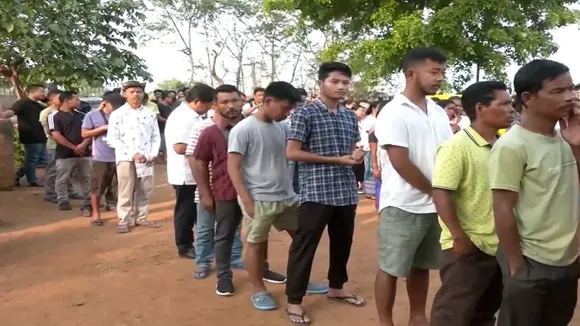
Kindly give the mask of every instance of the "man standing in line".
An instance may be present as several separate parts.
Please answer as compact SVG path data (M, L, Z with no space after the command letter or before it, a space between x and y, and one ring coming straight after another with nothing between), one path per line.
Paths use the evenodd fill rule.
M71 210L72 208L69 199L69 185L74 170L76 175L81 182L81 191L84 201L82 205L81 210L84 216L89 216L90 212L90 199L89 194L91 167L90 156L88 147L91 143L91 139L83 139L81 132L84 115L75 110L80 106L80 99L76 93L68 91L60 92L59 99L61 105L60 109L49 116L48 123L52 138L56 141L57 145L55 151L57 176L56 174L55 189L57 194L58 210Z
M497 139L499 130L510 126L513 120L511 98L504 83L495 81L485 81L473 84L462 91L462 104L472 124L456 134L447 142L441 145L437 151L433 176L433 200L438 212L442 229L440 241L443 254L440 275L442 284L435 296L431 311L431 326L495 325L495 316L501 303L502 295L502 276L496 257L498 242L494 224L492 195L487 167L491 148Z
M161 140L156 115L151 111L143 106L144 84L135 81L131 81L124 84L123 89L123 95L126 99L126 103L110 115L107 139L110 146L115 149L115 156L117 165L116 170L118 185L118 199L117 212L119 220L117 229L117 233L126 233L130 231L130 226L134 225L155 228L160 228L159 224L148 219L148 211L149 201L154 189L154 161L158 154ZM134 207L135 222L131 221L131 211Z
M216 220L214 211L207 211L204 207L199 198L199 187L195 192L195 201L197 208L197 220L194 233L196 248L196 269L193 275L193 279L204 279L208 277L211 267L212 260L214 259L214 240ZM195 159L193 156L200 135L203 130L215 124L214 119L215 110L212 108L206 114L205 120L194 128L192 130L188 143L186 151L186 156L191 170L195 170ZM242 259L242 244L240 236L240 224L236 231L233 242L230 261L232 269L245 269ZM211 165L208 165L208 174L209 186L212 190L212 176Z
M202 116L212 107L214 88L204 84L198 84L189 90L186 95L185 100L180 106L176 108L167 121L165 132L165 139L167 143L167 167L168 183L174 185L176 200L174 215L175 240L179 256L183 258L194 259L195 255L193 228L197 219L196 205L194 201L196 185L185 154L191 130L197 128L203 121ZM162 100L166 98L167 93L163 93Z
M303 297L306 294L315 253L323 233L327 225L330 241L330 262L328 274L329 286L328 298L350 306L359 307L365 305L365 300L357 295L346 292L342 287L348 280L347 265L350 254L355 225L354 221L358 199L355 177L351 166L362 162L364 153L355 146L360 139L356 115L340 104L351 84L352 72L347 65L337 62L327 62L320 66L318 72L318 83L321 93L319 99L297 110L292 116L290 137L287 146L287 159L299 162L300 186L297 230L290 249L287 269L288 280L286 290L288 304L286 312L290 321L296 324L310 324L310 319L301 306Z
M237 200L237 195L227 171L227 153L229 133L235 124L240 120L242 103L237 88L231 85L220 85L215 91L216 111L215 124L204 129L200 134L194 154L194 176L199 188L200 200L206 211L211 212L215 211L216 223L216 232L214 240L215 256L218 280L216 290L217 295L230 296L234 294L233 275L231 269L231 254L233 241L242 218L242 212ZM212 186L210 189L209 172L209 165L211 161ZM282 277L281 284L286 280Z
M375 132L380 146L387 151L389 160L382 170L382 186L380 194L379 255L379 264L375 284L375 298L381 326L393 326L392 312L396 294L397 279L406 277L410 308L409 326L428 326L425 308L429 283L429 269L439 269L441 249L439 244L440 230L436 210L431 197L432 191L431 183L436 151L439 145L453 136L446 112L427 96L436 94L445 79L446 63L446 56L437 50L428 48L419 48L410 51L404 59L403 70L406 80L406 85L403 93L397 94L385 107L378 116Z
M41 111L39 118L40 122L44 128L47 139L46 147L47 149L47 157L48 163L45 172L45 181L44 185L45 191L45 201L53 203L57 203L57 197L55 189L56 171L56 161L55 152L57 144L50 134L48 123L48 117L55 112L57 112L60 107L59 96L61 91L53 90L48 92L47 96L48 100L48 107Z
M116 175L115 150L108 145L106 137L108 130L108 122L113 111L125 104L125 100L119 93L108 91L102 97L102 101L99 109L88 113L83 120L82 131L82 136L86 139L92 139L92 162L91 185L91 208L92 212L91 225L96 226L103 226L100 216L100 206L101 198L108 189L114 188L112 184Z
M16 186L20 186L20 179L25 176L30 187L42 187L38 182L36 174L36 170L37 166L40 162L47 141L44 129L40 121L40 114L44 107L38 102L46 98L44 86L35 84L27 87L27 97L20 99L12 105L12 110L17 117L18 130L20 143L24 144L25 152L25 158L23 166L17 172L15 183Z
M286 157L286 142L290 128L283 121L301 99L293 86L285 82L273 82L265 89L265 97L262 108L255 114L241 121L232 129L228 146L228 172L238 195L238 200L244 214L246 230L246 265L253 287L252 303L257 310L275 310L278 306L264 285L264 273L267 269L265 264L270 230L272 226L281 231L286 231L293 239L297 226L296 216L297 198L292 188L291 175ZM324 294L329 290L326 285L318 286L310 285L309 294Z
M580 188L578 169L580 165L580 121L577 104L572 89L574 85L568 67L560 63L549 60L533 60L519 69L514 78L514 89L525 113L520 124L514 126L496 142L491 151L489 165L496 231L499 239L497 258L502 270L504 285L503 297L498 318L498 326L567 326L573 317L577 301L578 278L580 274L578 229ZM561 132L554 129L559 120Z
M249 116L256 113L260 108L262 106L264 97L265 89L261 87L257 87L254 91L254 96L252 100L251 100L243 106L242 110L242 114L245 116Z

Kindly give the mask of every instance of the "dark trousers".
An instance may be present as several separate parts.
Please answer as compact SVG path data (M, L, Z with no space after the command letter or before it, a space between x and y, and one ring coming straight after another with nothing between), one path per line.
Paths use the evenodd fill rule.
M232 246L238 225L239 225L242 219L242 212L237 200L230 200L228 201L215 201L215 216L216 224L214 240L214 247L217 276L218 279L230 279L234 277L231 269L231 258Z
M502 300L502 274L496 257L488 255L474 246L474 251L458 259L451 249L443 251L442 265L440 270L441 286L435 296L431 312L431 326L495 326L495 315L499 308Z
M175 242L179 252L184 252L190 250L193 246L194 239L193 232L193 228L197 219L197 209L195 201L194 203L196 185L174 185L176 200L174 211Z
M344 283L348 282L347 265L350 254L354 230L354 220L356 212L356 205L342 206L333 206L310 202L306 202L298 208L297 217L298 226L296 231L296 235L291 244L287 269L287 278L286 293L289 304L301 304L306 292L316 251L325 228L328 226L329 246L329 269L328 273L329 287L333 289L342 289Z
M498 251L498 260L502 269L504 284L503 298L498 319L498 326L568 326L573 316L577 301L577 294L578 278L580 267L578 261L568 266L558 267L545 265L529 258L525 257L525 266L512 277L509 272L506 258Z
M24 144L25 152L24 164L17 172L17 179L21 179L25 175L28 183L37 183L36 169L45 148L45 144L39 143L33 144Z

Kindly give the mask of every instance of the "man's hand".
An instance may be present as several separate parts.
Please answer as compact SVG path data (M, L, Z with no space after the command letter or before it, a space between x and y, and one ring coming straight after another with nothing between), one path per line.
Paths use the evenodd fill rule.
M108 131L108 124L106 124L104 125L99 127L98 130L101 131Z
M254 202L253 200L244 200L243 202L242 200L243 207L248 217L253 218L255 213L255 209Z
M351 154L354 159L360 163L361 162L364 160L365 153L362 149L358 148L354 150L352 154Z
M86 149L88 145L89 144L84 142L80 144L75 146L74 152L76 155L80 155L83 154Z
M373 176L376 180L380 180L381 178L381 173L380 168L376 167L378 168L373 168Z
M343 155L345 156L338 157L338 164L341 165L348 166L352 166L361 163L361 161L357 160L351 155Z
M565 141L567 141L571 147L576 148L580 147L580 114L578 108L573 109L570 114L567 118L559 120L561 134Z
M460 235L456 236L453 237L453 251L455 255L459 258L463 257L468 254L474 250L474 246L470 239L465 233L461 233Z
M204 207L205 210L210 213L215 211L215 204L214 199L210 196L202 196L200 199L200 201Z
M133 156L133 161L136 163L145 163L147 162L147 158L143 155L139 153L138 153Z
M156 157L147 157L146 159L146 163L149 165L153 165L155 163Z
M522 256L521 259L515 260L509 260L508 258L508 265L511 278L512 277L524 268L525 264L525 261Z

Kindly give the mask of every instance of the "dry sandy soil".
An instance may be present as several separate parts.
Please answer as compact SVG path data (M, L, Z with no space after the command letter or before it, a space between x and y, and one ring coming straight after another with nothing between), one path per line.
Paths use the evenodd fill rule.
M41 189L19 188L12 192L0 192L0 326L52 326L215 325L235 324L242 326L289 325L282 309L271 312L258 312L251 306L248 280L245 272L235 272L236 295L228 299L215 295L215 279L193 280L194 262L177 258L174 245L172 217L173 201L173 189L166 184L164 166L157 168L157 184L151 208L151 218L163 224L160 229L136 229L129 234L119 235L115 233L115 213L105 213L106 225L101 228L89 226L88 218L78 217L78 207L69 212L57 212L55 205L44 202ZM310 296L305 299L305 306L316 325L378 325L374 304L373 285L376 266L376 214L370 201L362 200L358 210L356 234L349 267L351 279L346 288L366 297L368 305L362 308L348 308L336 303L327 302L324 296ZM289 239L282 234L272 233L270 259L273 269L285 272ZM318 251L312 279L325 280L328 263L328 242L325 236ZM408 305L403 281L400 282L396 311L396 325L407 325ZM285 298L283 286L270 284L269 289L281 304ZM439 284L437 273L432 273L431 280L430 301ZM580 325L580 319L576 317L573 325Z

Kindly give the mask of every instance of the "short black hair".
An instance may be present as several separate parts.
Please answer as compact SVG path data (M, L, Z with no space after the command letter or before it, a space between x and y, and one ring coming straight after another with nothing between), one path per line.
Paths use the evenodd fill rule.
M188 90L185 95L185 99L188 103L192 102L196 100L200 101L204 103L210 103L214 101L214 88L208 85L204 84L197 84Z
M295 87L290 84L290 83L282 81L276 81L270 83L265 90L265 97L271 97L277 100L287 100L291 105L295 105L297 103L302 101L302 99Z
M238 92L241 98L242 97L246 97L246 94L241 91L238 91Z
M155 93L157 93L162 92L160 93L165 92L161 89L156 89L152 92Z
M345 75L350 78L352 78L352 72L351 68L347 65L341 62L324 62L319 66L318 73L318 80L324 80L333 72L339 72Z
M576 84L573 88L574 91L576 91L580 90L580 83L578 84Z
M524 92L528 92L532 94L535 94L543 88L543 83L546 81L551 81L564 74L569 72L569 68L563 64L552 60L542 59L537 59L526 64L519 69L515 75L514 80L514 87L517 97L521 102L521 96Z
M462 93L461 101L465 112L471 121L476 121L476 105L479 103L488 107L495 98L495 91L507 91L508 88L506 84L500 81L480 81L482 82L477 82L467 87Z
M253 94L255 95L259 92L265 92L266 90L262 87L258 87L254 89Z
M125 99L120 93L113 91L109 91L104 93L102 97L102 101L107 102L114 108L112 109L116 109L120 107L125 104L126 100Z
M161 92L160 97L161 100L163 100L169 97L169 92L165 91L159 91ZM156 93L154 92L159 92L158 90L156 91L153 92Z
M115 87L112 91L112 92L121 93L121 91L122 89L118 87L116 89Z
M218 101L217 100L218 94L221 93L234 93L234 92L239 94L239 93L238 89L234 86L229 84L225 84L218 86L214 91L214 100Z
M50 99L56 96L59 96L61 92L61 91L57 89L53 89L49 91L48 91L47 95L47 99Z
M440 100L436 103L442 108L444 108L449 105L452 104L454 105L455 103L450 99L446 99L448 100Z
M170 93L176 94L176 91L172 90L167 91L167 94L172 94Z
M307 91L303 88L297 88L297 93L298 91L299 95L304 96L308 96L308 95Z
M60 91L59 99L61 103L63 103L71 99L75 96L77 95L77 93L73 91L62 91L61 93Z
M447 99L451 101L457 101L455 100L461 101L461 97L459 96L452 96Z
M29 93L38 89L44 89L45 87L44 85L40 84L31 84L26 87L26 92Z
M424 63L427 59L438 63L446 63L447 59L446 55L441 51L437 49L433 48L415 48L408 52L405 56L403 62L403 71L405 72L411 67L419 63Z

